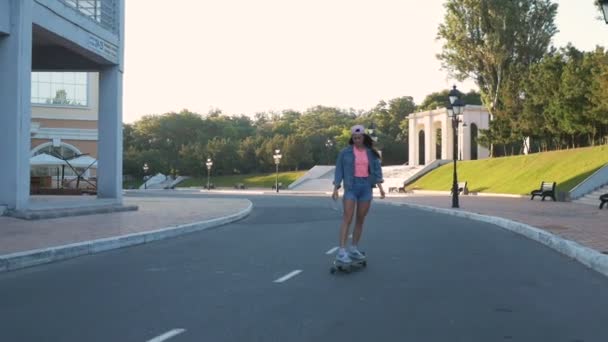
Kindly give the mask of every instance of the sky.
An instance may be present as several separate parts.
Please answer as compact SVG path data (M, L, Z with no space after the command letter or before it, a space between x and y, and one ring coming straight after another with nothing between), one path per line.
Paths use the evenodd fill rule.
M203 115L216 108L229 115L253 115L258 112L279 111L290 109L301 111L317 105L369 110L380 101L403 96L411 96L419 104L427 94L449 88L455 83L462 92L477 88L472 81L458 82L450 79L436 56L441 50L442 42L436 40L437 29L444 16L443 0L221 0L175 0L169 1L127 0L126 5L123 116L125 122L131 123L146 115L180 111L184 108ZM552 42L558 47L571 43L580 50L593 50L597 44L608 47L608 24L596 19L600 14L593 5L593 0L557 0L559 7L556 23L559 31Z

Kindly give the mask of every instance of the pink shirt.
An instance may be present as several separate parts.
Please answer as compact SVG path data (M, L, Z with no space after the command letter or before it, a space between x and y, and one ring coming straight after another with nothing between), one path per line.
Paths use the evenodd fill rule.
M354 177L369 177L369 170L368 168L369 164L367 152L365 148L361 150L353 146L354 155L355 159L355 168Z

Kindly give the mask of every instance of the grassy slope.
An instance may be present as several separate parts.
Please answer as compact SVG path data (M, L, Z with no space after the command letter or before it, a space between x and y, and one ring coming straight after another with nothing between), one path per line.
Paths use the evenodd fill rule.
M211 182L217 187L232 187L237 183L242 183L249 187L256 187L271 188L275 183L276 176L275 172L270 174L233 175L227 176L211 176ZM298 171L296 172L285 172L279 173L279 182L283 183L285 188L307 172L305 171ZM193 178L186 180L178 185L178 187L202 187L207 185L207 177L202 178Z
M466 161L458 162L458 181L468 181L469 191L481 192L517 194L529 194L531 190L538 188L541 181L557 181L559 191L567 192L608 162L608 146L604 145L597 147L531 154L526 156L520 156L497 158L473 161ZM410 189L441 190L449 191L452 183L453 164L449 163L431 172L408 187Z

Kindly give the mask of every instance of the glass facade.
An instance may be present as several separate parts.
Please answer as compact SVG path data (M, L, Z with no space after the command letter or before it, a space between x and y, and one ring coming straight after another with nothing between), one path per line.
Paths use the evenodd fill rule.
M58 105L67 106L88 106L88 80L86 72L32 72L32 79L31 100L32 104Z

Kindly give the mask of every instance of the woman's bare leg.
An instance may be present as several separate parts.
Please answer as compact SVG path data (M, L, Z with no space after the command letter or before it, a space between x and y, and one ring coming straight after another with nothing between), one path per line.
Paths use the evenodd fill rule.
M355 226L353 234L352 244L356 246L361 238L363 226L365 219L371 205L371 201L361 201L363 202L358 202L357 207L357 212Z
M354 212L355 206L355 200L344 200L343 203L344 210L343 213L343 219L340 230L340 247L345 248L347 242L350 224L351 224Z

